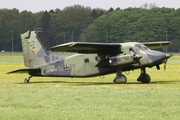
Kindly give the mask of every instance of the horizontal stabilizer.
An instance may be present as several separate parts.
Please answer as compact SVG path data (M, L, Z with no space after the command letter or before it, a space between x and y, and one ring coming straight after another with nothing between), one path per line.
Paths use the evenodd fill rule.
M42 70L38 68L30 69L26 68L24 69L19 69L8 72L7 74L18 73L38 73Z

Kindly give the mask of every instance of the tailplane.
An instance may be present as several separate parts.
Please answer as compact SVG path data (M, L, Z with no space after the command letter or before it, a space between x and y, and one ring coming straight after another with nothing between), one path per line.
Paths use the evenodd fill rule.
M23 53L25 67L26 66L30 68L35 68L42 65L46 64L46 62L45 58L49 55L47 51L39 40L37 36L36 31L27 31L26 33L22 34L21 33L21 38Z

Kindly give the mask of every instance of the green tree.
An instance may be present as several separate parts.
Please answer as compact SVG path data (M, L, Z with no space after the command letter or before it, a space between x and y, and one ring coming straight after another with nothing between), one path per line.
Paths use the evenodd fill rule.
M84 42L96 42L97 40L97 36L96 38L97 34L97 30L96 26L92 25L91 25L86 29L84 31L80 36L80 37L79 41Z
M43 33L39 33L39 36L41 39L47 50L48 49L49 49L53 41L51 41L48 33L50 29L50 17L49 12L45 11L42 16L41 21L41 27L43 31Z
M18 22L19 29L18 27L19 30L19 33L22 33L28 30L33 30L36 26L36 22L32 12L24 11L22 11L19 16L19 22L18 20L19 24Z
M19 10L15 9L10 9L12 10L6 9L1 9L0 12L0 38L1 50L4 49L7 51L11 51L12 49L15 50L20 50L16 48L20 47L19 46L18 40L19 36L18 31L18 26L19 14ZM12 40L12 32L13 34L13 41ZM13 43L12 45L12 41Z
M91 8L78 5L74 5L74 6L67 7L63 10L60 12L58 12L57 17L55 22L56 26L53 26L56 28L52 28L57 30L58 34L55 35L58 35L61 39L64 34L66 35L66 42L74 41L78 41L79 37L79 36L86 27L92 22L93 18L91 15ZM60 34L62 35L59 35Z

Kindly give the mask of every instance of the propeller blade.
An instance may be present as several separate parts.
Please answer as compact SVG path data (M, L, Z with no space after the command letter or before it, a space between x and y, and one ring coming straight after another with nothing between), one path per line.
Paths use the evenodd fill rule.
M166 70L166 65L168 57L165 61L164 59L164 70Z
M164 70L166 70L166 63L164 63Z
M170 54L165 55L167 56L165 60L164 61L164 70L166 70L166 65L168 60L172 55L173 54L168 55Z

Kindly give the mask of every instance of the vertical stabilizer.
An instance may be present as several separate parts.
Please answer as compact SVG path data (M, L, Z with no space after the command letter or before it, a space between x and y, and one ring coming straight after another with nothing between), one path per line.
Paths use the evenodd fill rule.
M24 62L25 66L29 67L30 68L35 68L41 65L47 64L45 60L46 59L44 58L48 56L48 52L45 49L41 42L39 41L35 31L27 31L26 33L22 34L21 33L21 37L23 52Z

